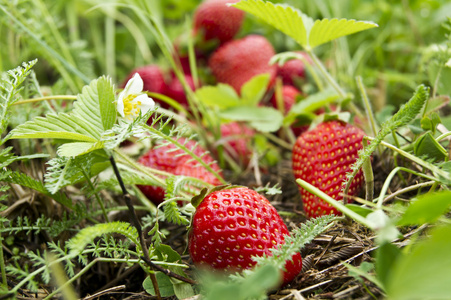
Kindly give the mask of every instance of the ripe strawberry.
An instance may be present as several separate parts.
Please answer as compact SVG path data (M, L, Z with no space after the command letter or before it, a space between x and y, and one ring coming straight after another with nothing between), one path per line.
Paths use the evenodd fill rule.
M178 148L172 144L169 144L164 146L151 148L148 152L139 158L138 162L145 166L170 173L176 175L183 175L201 179L208 183L215 185L220 185L221 183L218 179L195 161L188 155L181 155L184 153L182 149L174 150ZM164 199L165 190L161 187L158 186L142 185L137 186L150 200L156 204L161 203ZM201 156L206 163L212 163L211 166L215 171L220 172L219 166L213 162L214 160L208 153L204 155L205 151L198 145L193 151L196 155ZM186 143L186 147L190 149L195 146L196 142L191 140ZM181 143L185 143L185 138L181 138L177 141Z
M257 35L250 35L244 38L227 42L216 50L209 59L209 66L213 74L216 78L218 82L229 84L239 93L242 85L254 76L265 73L270 73L270 83L273 82L276 72L277 67L274 65L269 65L269 61L275 52L272 46L265 37Z
M179 79L175 76L173 78L167 87L166 91L166 95L169 97L173 99L185 107L188 107L188 103L186 94L182 84L181 83ZM192 90L196 89L195 88L194 82L192 76L188 74L185 74L185 80Z
M283 85L282 88L282 94L284 113L288 113L291 108L296 102L296 97L302 93L299 90L294 87L290 85ZM270 101L274 108L278 108L278 106L276 98L276 94L274 93Z
M281 77L284 85L291 85L296 86L296 81L300 79L305 79L305 64L303 60L299 59L288 60L284 65L278 67L277 71L277 75ZM311 61L307 54L300 51L296 53L300 54L309 62Z
M234 272L252 268L256 263L250 258L254 256L271 255L270 249L284 243L284 235L288 234L288 229L275 209L266 198L254 191L244 187L216 191L206 196L197 208L192 221L192 229L189 235L189 252L194 263L199 266L208 266L218 270L223 270L227 272ZM294 262L285 264L287 269L284 273L284 283L288 283L295 278L302 268L302 260L299 252L292 256Z
M220 128L224 146L226 152L237 161L241 161L244 165L248 163L252 154L252 150L250 146L250 141L255 134L255 131L249 127L243 124L236 122L230 122L221 124Z
M127 78L124 82L122 86L125 87L125 84L132 78L135 73L138 73L141 77L143 81L143 91L147 91L162 94L164 94L166 90L166 84L163 72L159 66L155 65L148 65L140 67L133 69Z
M240 29L245 15L244 11L240 10L236 8L227 6L226 3L235 3L239 0L207 0L199 5L194 14L194 32L196 33L200 31L202 32L204 40L209 41L207 40L217 39L222 43L232 39Z
M329 121L320 124L312 130L305 132L298 137L293 149L293 170L296 178L300 178L315 186L336 200L342 200L341 192L343 183L346 179L346 174L351 171L351 166L356 160L358 156L358 150L362 149L362 141L364 134L362 130L352 125L339 121ZM300 190L306 214L309 217L316 217L328 214L339 214L337 210L316 196L301 188ZM362 170L359 172L352 182L349 191L349 195L355 195L359 190L364 182Z

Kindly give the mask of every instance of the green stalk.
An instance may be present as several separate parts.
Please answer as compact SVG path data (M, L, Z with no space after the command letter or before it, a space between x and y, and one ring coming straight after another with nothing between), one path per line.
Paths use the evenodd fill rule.
M441 176L449 181L451 181L451 175L450 173L445 171L430 163L419 158L388 143L381 140L380 144L394 151L411 160L420 165Z
M366 186L366 197L365 197L367 201L372 201L374 193L374 176L371 161L371 159L366 159L363 164L362 167L364 177ZM367 141L366 137L362 140L363 148L368 147Z
M404 167L395 167L390 173L385 181L381 190L379 198L377 200L377 209L381 209L383 205L385 195L387 192L392 179L399 171L404 171L433 181L437 181L437 179L435 178L422 173L420 173Z
M105 42L106 48L105 46L106 68L106 72L115 82L116 76L116 70L115 65L116 67L115 46L115 21L114 17L106 16L105 19ZM115 9L113 5L110 9L113 16L115 15Z
M358 76L356 81L361 94L366 113L368 118L370 122L370 126L372 133L373 136L376 136L378 131L376 122L374 117L374 113L371 106L369 99L363 84L361 76ZM379 154L381 153L380 151Z
M374 230L373 225L368 222L365 218L348 208L343 204L341 202L334 199L316 187L305 181L301 179L297 179L296 182L303 188L309 192L317 196L347 216L364 225L369 228Z
M342 99L346 98L346 94L332 76L331 76L322 63L317 57L312 50L307 50L307 52L312 60L313 61L329 84L335 89Z
M86 180L87 181L89 186L94 193L96 199L101 208L102 211L105 219L108 223L109 221L108 215L105 209L105 207L97 192L96 193L95 188L90 179L86 171L83 167L80 168Z
M1 234L0 235L0 268L2 280L2 286L6 291L8 288L6 274L6 270L5 265L3 251L3 238ZM3 230L4 226L3 222L0 221L0 232Z
M12 104L13 105L18 105L22 104L31 103L49 100L77 100L77 96L65 95L57 95L53 96L39 97L29 99L21 100L18 101Z

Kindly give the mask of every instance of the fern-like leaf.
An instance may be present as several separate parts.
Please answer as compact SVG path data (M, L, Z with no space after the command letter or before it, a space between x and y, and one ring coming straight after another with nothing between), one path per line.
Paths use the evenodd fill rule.
M21 89L20 87L26 78L30 73L32 67L36 64L37 60L32 60L34 61L25 62L20 66L12 70L7 71L0 79L0 136L6 128L10 117L8 113L10 107L19 99L18 95ZM0 141L0 145L4 142Z
M84 167L88 171L93 164L93 157L89 154L75 158L63 157L58 157L53 159L48 162L49 166L45 175L45 187L51 194L55 194L60 189L65 186L72 184L83 179L84 178L83 174L80 170L80 167Z
M164 207L164 215L166 220L170 222L174 223L178 225L188 225L189 221L186 217L182 215L175 201L171 201L171 202L166 203Z
M370 144L359 151L359 157L355 163L351 166L352 172L347 175L348 180L344 184L344 193L346 195L352 180L363 165L367 159L369 159L378 146L388 134L402 126L406 125L416 117L421 111L429 96L429 88L423 85L417 86L417 88L412 98L403 106L399 110L394 116L382 124L381 129L375 138Z
M111 223L99 224L89 227L82 229L76 236L69 240L67 245L70 250L70 255L76 256L84 250L86 246L98 237L106 234L117 233L122 235L126 237L132 241L141 252L141 247L139 241L138 234L136 228L125 222L113 222Z
M293 230L290 235L285 235L285 243L278 248L271 248L272 256L266 257L253 257L256 262L258 266L262 266L266 264L274 264L280 268L283 268L287 260L291 260L291 257L312 240L326 229L333 220L333 216L328 215L312 219L301 225L301 227Z
M30 188L52 198L59 203L67 207L72 208L72 204L70 199L68 199L64 193L60 192L53 194L49 193L42 182L30 177L23 173L16 172L12 172L12 173L2 181L18 184Z

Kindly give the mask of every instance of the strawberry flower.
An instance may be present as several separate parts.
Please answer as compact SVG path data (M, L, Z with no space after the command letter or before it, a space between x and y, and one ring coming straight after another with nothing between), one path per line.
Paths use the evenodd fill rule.
M122 117L123 117L125 121L130 122L140 115L140 111L143 115L155 107L155 102L147 94L143 93L143 81L139 74L135 73L133 77L128 81L123 91L119 94L117 102L117 110Z

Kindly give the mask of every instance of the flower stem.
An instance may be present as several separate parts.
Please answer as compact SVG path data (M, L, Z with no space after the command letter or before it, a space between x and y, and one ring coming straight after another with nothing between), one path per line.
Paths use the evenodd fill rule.
M348 208L340 202L334 199L316 187L305 181L301 179L297 179L296 182L303 188L309 192L317 196L347 216L364 225L371 229L374 229L372 224L369 223L365 218Z

